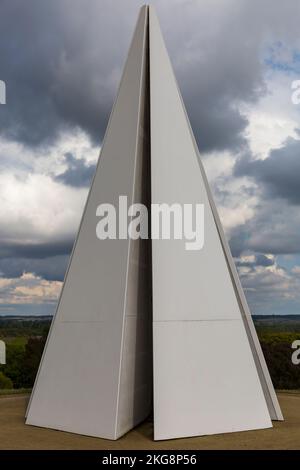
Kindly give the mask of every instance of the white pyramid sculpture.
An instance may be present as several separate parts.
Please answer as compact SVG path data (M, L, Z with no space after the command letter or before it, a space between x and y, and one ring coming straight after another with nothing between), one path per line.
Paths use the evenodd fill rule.
M165 47L156 15L152 7L144 6L141 10L115 104L110 119L92 186L89 194L70 262L27 412L27 424L111 439L116 439L145 419L154 408L154 439L165 439L272 427L271 419L282 419L281 412L230 251L228 247ZM126 195L130 203L143 203L149 207L151 203L203 203L205 211L205 244L200 251L185 250L185 240L97 239L95 230L97 222L96 211L99 203L108 203L118 206L120 195Z

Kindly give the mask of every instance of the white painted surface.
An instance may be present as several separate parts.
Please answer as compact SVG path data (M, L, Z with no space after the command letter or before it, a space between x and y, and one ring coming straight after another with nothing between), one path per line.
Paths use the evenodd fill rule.
M150 6L150 75L152 203L203 203L205 207L205 237L204 248L199 251L186 251L184 240L152 240L153 275L153 322L154 380L154 439L163 439L271 427L271 420L243 322L239 306L202 176L196 151L185 112L163 41L155 13Z
M141 173L137 171L137 161L143 160L143 109L145 97L145 53L147 25L147 8L142 8L116 101L105 138L99 162L79 231L56 314L28 409L27 424L31 424L100 437L115 439L149 415L152 395L151 350L151 321L148 304L139 300L145 293L145 283L130 282L139 277L141 252L145 249L139 241L119 240L99 240L96 236L96 208L103 202L118 205L119 195L128 195L128 201L134 201L141 196L141 182L134 179L141 179ZM142 352L137 362L136 354Z
M2 340L0 340L0 364L6 364L6 345L4 341Z
M270 427L272 426L242 320L223 320L219 321L194 321L154 322L154 359L155 369L154 382L155 392L154 425L154 439L163 439L212 434Z

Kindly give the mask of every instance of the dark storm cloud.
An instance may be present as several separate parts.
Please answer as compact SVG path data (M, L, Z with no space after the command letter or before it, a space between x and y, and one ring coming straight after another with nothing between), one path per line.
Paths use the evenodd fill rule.
M296 0L287 1L285 9L281 4L269 0L257 1L240 0L236 2L198 2L186 2L184 13L175 8L172 12L172 23L176 22L174 26L162 21L162 27L166 23L165 35L170 54L199 147L202 152L208 152L212 150L237 150L245 145L244 131L248 123L247 119L239 110L239 103L253 103L267 91L264 79L264 70L261 59L264 46L274 40L282 39L283 41L292 42L294 47L299 43L298 27L296 17L300 12L300 5ZM185 21L181 20L183 14Z
M1 79L7 83L7 105L0 110L0 129L9 137L29 145L46 144L50 142L65 128L78 126L87 131L99 143L103 134L119 79L125 51L129 41L129 31L133 26L132 21L127 22L127 18L115 18L110 2L103 1L55 0L41 2L37 0L5 0L1 2L0 26ZM101 7L108 10L106 14L101 14Z
M246 260L242 260L240 259L236 260L236 265L239 267L246 267L253 268L256 266L261 266L265 267L274 265L274 259L272 259L268 257L263 254L256 254L254 257L253 261Z
M58 255L47 258L24 258L20 257L12 258L0 258L0 272L2 277L9 278L18 278L25 272L29 272L50 281L63 281L69 259L69 255Z
M242 35L231 23L234 18L224 20L224 28L228 27L230 34L228 32L223 36L221 32L215 35L212 42L200 36L197 41L198 46L193 53L193 62L188 64L186 60L179 61L178 68L178 78L194 132L201 152L229 149L236 151L247 143L243 134L248 123L247 118L241 113L236 105L237 102L255 102L265 91L261 65L259 61L257 38ZM182 55L189 57L189 50L182 46Z
M247 119L236 109L231 106L229 102L224 102L214 103L205 95L201 101L201 94L195 92L195 96L201 103L198 109L195 105L192 105L193 97L186 98L187 105L191 110L190 117L196 139L201 152L220 151L227 149L234 151L246 145L246 140L242 135L248 123ZM204 109L209 109L209 111L204 112Z
M0 248L0 273L1 277L14 278L20 277L25 272L33 273L47 280L55 280L59 281L63 280L65 272L74 241L73 240L64 240L45 243L31 244L1 243Z
M247 251L272 254L276 255L285 254L295 254L300 253L300 215L299 206L293 205L289 205L287 201L280 199L279 200L265 199L256 208L255 215L244 224L236 227L232 230L229 243L233 254L236 257Z
M269 258L266 256L262 254L257 254L255 258L255 264L258 266L262 266L266 267L269 266L274 265L274 260Z
M84 159L78 159L74 158L72 154L68 153L65 156L65 163L67 163L68 167L66 171L56 176L55 180L62 182L67 185L78 187L89 187L96 168L95 164L88 165Z
M0 78L7 84L7 105L0 107L0 132L11 140L23 143L29 147L52 144L62 131L79 127L87 132L98 146L101 142L115 95L141 1L131 0L0 0ZM300 5L298 0L275 2L270 0L204 1L162 1L153 2L157 9L166 43L201 153L224 149L239 153L246 145L244 134L248 121L238 108L241 103L254 103L265 92L264 73L261 57L265 41L284 40L296 47L299 43L299 21ZM252 219L233 230L230 243L235 256L248 249L256 253L294 253L300 251L300 216L283 202L274 207L270 200L256 209ZM7 277L16 277L27 271L50 280L62 280L73 241L62 241L45 244L2 244L0 252L0 271ZM251 158L239 163L235 172L252 175L270 195L274 194L293 202L300 200L292 173L296 168L282 170L286 183L281 184L279 177L281 166L278 155L271 154L270 158L277 162L273 171L264 164L253 167ZM93 170L81 160L67 156L68 170L55 178L66 184L79 187L87 186ZM263 267L270 262L264 255L256 254L256 263ZM291 149L290 166L296 164L296 149ZM14 228L10 239L15 237Z
M247 248L247 243L245 243L244 237L244 233L240 225L238 228L233 229L229 240L229 244L232 256L238 258Z
M31 243L22 244L20 243L8 243L2 242L0 246L0 258L14 258L16 257L34 259L42 259L48 257L59 255L69 255L72 249L73 244L74 240L62 240L44 243L31 244Z
M59 132L66 128L80 126L98 143L101 141L114 98L141 1L75 0L54 0L42 2L38 0L5 0L1 2L0 33L1 78L7 82L7 106L0 108L0 130L11 138L30 145L50 143ZM264 90L259 49L270 24L276 29L279 19L286 14L267 0L263 4L255 2L251 3L239 1L239 8L229 11L222 2L215 5L208 2L156 2L164 35L201 151L235 149L244 144L243 132L248 120L238 111L236 103L254 101ZM294 21L291 15L290 24ZM285 3L284 8L290 10Z
M276 197L283 198L293 204L300 204L300 186L299 182L300 168L300 140L289 138L281 148L272 150L268 158L261 160L253 160L248 156L239 160L235 166L234 174L237 176L250 176L256 181L269 197Z

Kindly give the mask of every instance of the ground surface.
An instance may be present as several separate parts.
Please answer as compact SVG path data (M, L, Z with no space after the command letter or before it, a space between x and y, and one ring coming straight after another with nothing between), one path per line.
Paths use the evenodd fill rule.
M117 441L111 441L83 436L52 430L24 425L24 415L28 396L0 396L0 449L97 449L114 450L137 449L151 449L155 450L164 449L189 449L193 450L210 449L300 449L300 393L279 392L279 399L285 419L285 422L275 422L273 429L191 438L153 442L152 437L152 423L148 421L137 427Z

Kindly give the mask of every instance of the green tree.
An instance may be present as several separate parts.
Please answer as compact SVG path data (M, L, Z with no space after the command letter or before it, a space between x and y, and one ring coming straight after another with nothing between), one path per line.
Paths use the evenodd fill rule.
M14 388L23 388L23 368L24 356L25 350L23 345L17 344L13 344L7 343L6 348L6 364L1 366L1 370L5 375L7 377L12 381Z
M39 365L45 344L46 338L46 333L41 337L30 337L25 347L25 351L23 363L23 387L29 388L33 386L36 375Z
M0 389L12 389L13 387L13 385L12 380L4 375L3 372L0 371Z
M300 366L293 364L291 359L292 353L291 343L282 341L266 342L262 341L261 343L264 354L269 370L275 389L300 389Z

